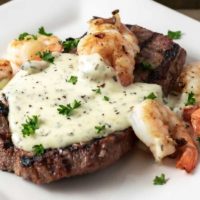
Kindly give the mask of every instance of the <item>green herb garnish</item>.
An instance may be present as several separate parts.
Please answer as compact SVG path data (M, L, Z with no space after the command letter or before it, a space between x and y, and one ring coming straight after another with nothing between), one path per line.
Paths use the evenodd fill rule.
M101 125L103 126L95 126L96 131L98 134L102 132L103 130L104 132L106 128L105 125Z
M71 116L73 113L73 111L81 106L81 102L76 100L74 100L74 102L70 104L65 105L67 106L63 105L59 105L59 108L57 109L59 113L60 114L68 116Z
M149 95L144 97L144 100L148 99L152 99L153 100L157 98L157 97L152 91Z
M196 102L196 100L193 92L191 92L188 94L187 103L186 101L185 106L192 105L194 105Z
M163 185L167 183L168 179L165 178L165 174L162 173L160 176L156 176L153 181L153 184L156 185Z
M30 34L26 32L22 33L19 35L18 40L21 40L19 41L24 40L28 40L32 39L37 40L37 36L35 35Z
M33 148L33 152L36 154L34 155L38 155L39 156L44 154L45 150L42 144L38 144L40 145L34 145Z
M91 90L97 94L101 94L101 89L99 87L97 89L93 89Z
M43 60L50 63L54 63L54 61L55 57L51 54L53 53L49 51L46 51L42 52L37 52L36 55L37 55Z
M173 40L180 39L182 36L182 32L180 31L174 31L168 30L168 34L166 35L171 39L175 39Z
M67 53L71 51L72 49L76 48L80 40L79 38L69 38L64 41L62 43L64 50L64 52L68 52Z
M109 97L107 96L105 96L103 97L105 101L109 101Z
M78 77L76 76L72 76L67 80L66 81L73 84L74 85L77 83L78 79Z
M146 70L152 70L153 68L153 67L150 63L146 61L142 61L141 64L142 68Z
M27 123L22 124L22 131L23 137L24 137L28 136L33 135L35 134L35 130L39 128L39 123L38 116L34 115L35 116L29 117L27 118L25 122Z
M198 137L197 136L196 141L199 142L200 145L200 137Z
M53 34L51 33L47 33L44 28L43 26L39 28L38 31L39 34L47 36L51 36Z

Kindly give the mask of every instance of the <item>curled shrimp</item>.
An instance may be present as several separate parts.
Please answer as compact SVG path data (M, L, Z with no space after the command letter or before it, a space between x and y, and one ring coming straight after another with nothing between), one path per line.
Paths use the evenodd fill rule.
M178 81L179 86L183 87L182 88L182 94L183 98L184 96L188 97L188 93L192 92L194 96L195 100L195 105L192 105L184 107L183 112L183 119L188 122L191 123L193 129L196 136L200 136L200 62L195 62L197 63L192 63L185 67L182 72Z
M177 168L185 169L187 172L191 172L197 164L198 156L198 150L189 132L185 127L183 122L167 107L157 101L148 99L139 104L134 107L133 112L130 119L133 129L138 138L148 146L155 157L156 161L161 161L163 158L176 152L178 152L179 156L176 165Z
M4 59L0 59L0 89L2 89L12 77L13 73L12 74L12 69L11 65L9 61Z
M184 108L183 113L183 119L188 122L191 123L195 136L196 137L200 137L200 107L199 105L195 105L193 106L189 106Z
M7 57L10 61L15 72L16 71L17 71L23 63L24 63L28 60L40 60L40 58L36 53L40 51L46 51L57 52L61 52L63 49L62 45L58 37L52 35L52 36L39 35L35 38L30 38L22 40L18 40L16 39L12 41L11 42L8 47L7 52Z
M105 19L101 18L92 19L89 23L89 29L88 34L81 39L78 45L77 50L79 55L89 55L97 53L104 59L105 63L113 67L116 71L117 77L123 86L126 86L132 83L134 78L133 74L135 63L135 57L139 50L138 41L135 35L130 31L129 31L127 27L121 23L119 13L117 12L113 12L113 17L109 19Z
M178 82L178 86L182 93L182 96L191 92L193 92L196 100L196 102L200 102L200 62L195 62L197 63L192 63L183 68L183 69L179 78L177 82ZM186 97L188 96L187 94Z

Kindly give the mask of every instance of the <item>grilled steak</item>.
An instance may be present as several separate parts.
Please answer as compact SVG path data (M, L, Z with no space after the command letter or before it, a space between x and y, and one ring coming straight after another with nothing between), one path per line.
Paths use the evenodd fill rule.
M139 41L139 45L142 51L138 54L136 62L136 68L135 75L136 81L146 82L151 83L155 83L161 85L166 96L170 91L172 91L176 81L181 72L183 66L185 62L186 55L186 51L177 44L167 37L159 33L156 33L139 26L135 25L127 25L130 30L135 34Z
M12 143L8 120L7 118L8 110L7 106L0 102L0 169L14 173L37 184L48 183L66 177L90 173L103 168L115 162L132 148L134 141L134 135L132 129L128 129L114 133L106 137L98 139L95 139L87 143L77 144L61 149L49 149L41 156L36 156L32 153L16 148ZM135 33L138 38L141 51L137 58L136 80L138 81L161 84L166 95L172 89L175 82L180 73L185 61L186 53L182 48L167 37L161 34L153 32L138 26L127 25L133 33ZM153 69L148 70L144 68L144 61L153 67Z
M118 159L132 149L134 140L134 135L132 129L128 129L115 133L103 138L99 139L95 139L87 143L79 144L75 144L66 148L58 149L52 149L46 150L42 156L34 156L33 153L24 151L13 146L11 138L11 134L9 131L9 126L6 111L7 109L1 102L0 107L0 169L6 171L13 172L18 175L33 182L38 184L47 183L67 177L89 173L93 172L100 169L104 168L118 160Z

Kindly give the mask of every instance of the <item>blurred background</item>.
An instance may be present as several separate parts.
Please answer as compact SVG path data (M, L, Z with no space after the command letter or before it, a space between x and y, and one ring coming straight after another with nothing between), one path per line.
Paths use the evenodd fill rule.
M153 0L167 6L178 11L191 17L195 19L200 21L200 0ZM9 1L10 0L0 0L0 5L1 5Z
M200 21L200 0L155 0L155 1L165 5L173 9L175 9L182 13L187 15L191 17Z

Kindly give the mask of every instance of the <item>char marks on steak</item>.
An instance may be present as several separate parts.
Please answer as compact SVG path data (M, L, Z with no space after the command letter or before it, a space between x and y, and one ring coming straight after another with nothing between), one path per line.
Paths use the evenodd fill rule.
M33 182L38 184L47 183L61 179L67 177L89 173L99 170L106 167L110 165L116 161L122 156L132 149L134 140L134 136L133 132L131 128L111 134L109 136L102 138L93 140L87 143L78 144L74 144L68 147L60 149L50 149L46 150L42 156L36 156L31 152L27 152L14 146L11 139L11 134L9 130L8 122L7 117L0 112L0 169L6 171L13 172L18 175ZM2 108L3 103L0 103ZM4 107L5 111L6 109L5 105Z
M185 62L186 56L186 51L177 44L167 37L159 33L157 33L136 25L127 25L130 30L135 34L139 41L139 45L141 50L137 57L136 64L136 68L135 75L136 81L151 83L155 83L161 85L163 89L164 94L166 95L175 88L174 87L176 81L181 72ZM147 63L151 65L153 69L149 70L143 68L143 63Z

